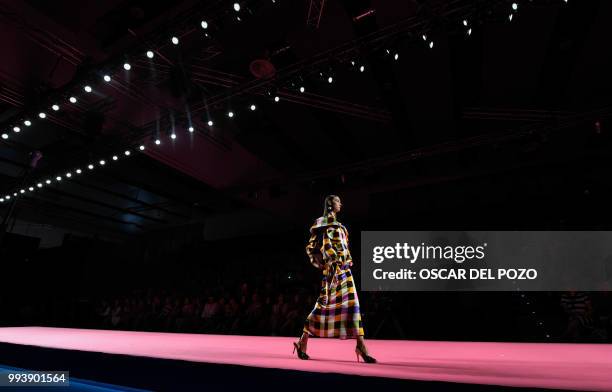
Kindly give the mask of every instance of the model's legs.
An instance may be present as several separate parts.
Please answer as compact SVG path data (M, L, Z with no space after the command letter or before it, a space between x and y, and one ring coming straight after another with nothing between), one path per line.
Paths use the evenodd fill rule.
M305 332L304 331L300 338L299 344L302 351L306 352L307 350L308 334Z
M365 345L364 337L362 336L358 336L356 345L364 354L368 355L368 353L367 349Z

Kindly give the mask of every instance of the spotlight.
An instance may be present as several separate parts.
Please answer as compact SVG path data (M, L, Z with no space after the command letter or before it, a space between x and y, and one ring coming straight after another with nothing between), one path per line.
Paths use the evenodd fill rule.
M301 86L299 89L300 92L303 93L305 92L305 87Z
M241 8L240 4L237 2L233 4L233 9L237 12L239 12Z
M467 31L467 35L470 36L472 32L472 30L470 27Z
M49 179L44 182L47 184L51 184L51 179L50 181Z
M201 21L201 26L203 29L207 29L208 28L208 24L207 21L203 21L205 20Z
M29 191L33 191L34 189L34 187L29 187L29 189L28 187Z
M468 22L465 18L463 21L463 25L467 27L468 26Z
M105 160L100 160L99 163L102 167L103 166L106 164Z
M512 2L512 8L515 12L518 8L518 5L515 1L513 4Z
M81 169L77 169L76 172L77 174L81 174L82 172L82 170Z
M423 34L422 37L423 40L426 41L427 41L427 38L426 34Z
M179 41L178 37L174 36L171 38L171 42L175 45L178 45Z
M86 93L91 93L92 91L92 90L91 86L87 85L85 86L84 87L84 91L88 92Z
M399 58L399 53L395 53L394 56L394 60L396 60L396 62Z
M145 150L145 146L144 145L140 145L139 148L142 152L143 151Z
M72 175L69 171L67 174L66 172L66 177L69 178L71 178Z
M275 102L279 102L280 101L280 97L279 96L275 96L274 99Z
M175 133L172 133L170 136L172 140L173 138L173 140L177 138L175 137L177 137Z
M13 130L15 133L19 133L20 131L20 127L16 126L13 128Z
M123 153L127 156L130 156L131 152L128 150L127 150Z
M509 21L512 21L513 17L513 14L509 14L509 18L508 16Z
M43 184L41 183L37 183L37 187L40 188L42 188Z
M160 145L161 143L162 142L158 139L156 139L155 142L156 145Z
M90 164L87 166L89 170L93 170L94 169L94 165L92 164Z
M117 161L118 160L118 156L117 155L113 155L112 159L114 160L112 161Z
M192 126L191 125L188 129L190 133L193 133L194 131L194 127Z
M430 41L429 46L430 49L432 49L434 45L434 42L432 41Z
M53 105L52 106L52 110L57 111L60 109L59 105L55 104Z
M6 195L5 198L6 200L10 200L11 196L10 195Z
M328 79L327 78L329 84L333 83L333 77L331 76L329 76Z
M62 177L61 176L57 176L56 178L56 182L57 180L58 182L62 180Z
M212 127L214 124L212 120L209 120L207 124L208 124L209 127Z
M250 110L253 111L257 110L256 109L256 105L252 104L250 106Z
M154 56L154 52L150 50L149 49L146 53L146 56L150 59L152 59Z
M228 117L230 118L234 117L234 113L231 111L228 112Z
M5 140L9 138L8 134L4 133L0 136L3 137L1 138Z
M131 65L128 63L124 63L123 66L124 69L129 71L131 69Z
M24 125L29 127L32 124L30 120L26 120L22 123L24 123Z
M0 198L0 202L4 202L4 198Z
M104 75L103 78L105 82L109 82L111 81L111 77L108 75Z
M25 191L26 190L22 189L20 191L21 194L25 193ZM58 181L61 180L61 177L58 177Z
M75 103L77 102L77 99L73 96L72 95L69 99L70 102L74 104Z
M361 72L364 72L365 68L364 64L363 66L362 64L359 68L360 73Z
M46 117L46 113L42 112L41 113L40 111L39 116L41 119L45 119Z

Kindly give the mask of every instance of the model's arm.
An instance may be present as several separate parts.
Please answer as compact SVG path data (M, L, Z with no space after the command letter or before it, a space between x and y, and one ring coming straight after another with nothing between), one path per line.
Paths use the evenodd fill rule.
M333 226L332 227L328 227L325 231L323 238L323 247L329 261L334 263L337 259L337 253L333 245L332 241L338 229Z
M349 242L348 238L349 238L348 234L348 230L345 230L346 240L346 247L347 253L346 258L350 268L351 266L352 268L353 264L352 257L350 251Z
M311 236L306 246L306 252L312 265L318 268L322 268L323 266L321 253L319 247L321 245L317 240L317 234L315 231Z

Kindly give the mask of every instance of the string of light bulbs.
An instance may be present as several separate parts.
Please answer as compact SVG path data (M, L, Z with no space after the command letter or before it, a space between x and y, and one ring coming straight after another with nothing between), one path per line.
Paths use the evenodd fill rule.
M162 142L159 137L153 138L144 136L152 140L150 143L142 142L119 149L121 152L112 154L110 158L102 159L50 176L35 181L17 190L0 195L0 204L5 202L54 184L59 184L63 181L80 176L97 168L103 167L108 163L131 157L133 153L145 151L149 147L161 146ZM13 125L12 129L15 134L19 134L22 130L22 126L27 128L33 125L34 118L24 118L20 123ZM364 73L367 67L362 61L350 60L351 67L355 69L360 73ZM301 93L306 93L305 84L292 81L290 86ZM399 51L386 48L385 53L395 61L399 61ZM330 84L334 82L333 74L320 71L319 76ZM434 41L424 32L421 37L431 50L434 46ZM468 20L464 18L461 22L469 37L472 33L472 28ZM52 112L59 112L61 108L61 102L57 100L48 107ZM70 104L75 104L79 101L78 94L70 94L65 99ZM94 93L94 89L90 83L82 85L82 89L85 94ZM512 2L510 6L511 10L509 20L512 21L512 15L518 11L518 2ZM106 83L112 83L113 77L110 73L103 73L102 80ZM281 99L278 91L274 94L267 94L273 102L278 103ZM232 109L225 112L227 118L232 119L236 117L236 110ZM209 21L202 19L199 26L204 30L209 30ZM240 2L235 2L232 9L239 15L241 8ZM170 41L174 46L179 45L180 39L176 36L171 36ZM38 113L39 120L47 120L47 112L43 110ZM154 50L147 50L144 55L150 59L155 58ZM250 103L245 108L250 111L256 111L258 106L254 103ZM124 62L122 66L125 71L131 71L133 66L128 62ZM174 127L169 137L173 142L178 138ZM212 116L206 123L211 129L215 123ZM194 126L190 123L187 129L189 133L195 132ZM9 139L9 133L5 132L0 135L3 140ZM563 0L564 4L569 1ZM88 170L82 169L83 166Z
M25 128L33 126L33 118L24 118L20 123L16 123L8 127L14 134L18 134ZM511 22L514 16L518 11L519 6L517 1L510 4L510 12L508 18ZM430 49L434 49L434 40L429 37L426 32L420 36ZM464 18L461 23L466 29L466 33L469 37L472 33L472 28L468 20ZM366 66L363 62L356 65L356 60L351 60L351 65L357 68L360 73L365 72ZM240 12L243 8L240 2L233 2L232 8L239 18ZM55 100L59 101L51 104L49 108L52 112L57 112L61 109L59 100ZM207 19L202 19L199 24L202 29L208 31L210 24ZM180 39L176 35L172 35L169 40L174 46L179 45ZM70 104L77 104L78 100L76 95L71 95L66 98ZM155 52L150 49L145 51L145 56L149 59L155 58ZM104 73L102 77L104 82L109 83L112 81L112 76L108 73ZM122 64L124 71L130 71L132 68L131 62L127 61ZM10 137L10 131L5 131L0 134L1 140L8 140ZM90 84L85 84L82 89L87 93L92 93L93 89ZM38 117L43 120L47 118L47 112L43 110L38 113ZM399 51L394 49L392 57L396 62L399 58ZM302 84L296 88L301 93L306 93L306 87ZM334 77L330 74L326 78L329 84L334 83ZM273 99L274 102L279 102L281 98L278 94L274 94ZM233 111L228 111L228 117L233 117ZM385 49L387 55L391 54L391 49ZM569 0L561 0L566 4ZM213 122L213 120L209 120L208 123ZM204 35L208 36L207 31Z

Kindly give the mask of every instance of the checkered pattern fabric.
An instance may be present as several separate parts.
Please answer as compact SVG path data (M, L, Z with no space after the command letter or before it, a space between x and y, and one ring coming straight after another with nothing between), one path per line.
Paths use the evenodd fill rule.
M320 294L313 309L305 321L303 331L312 336L341 338L339 339L354 338L364 335L357 293L350 268L353 264L348 245L348 231L336 218L334 214L330 214L317 219L310 230L311 234L306 250L312 264L322 269L322 277Z

